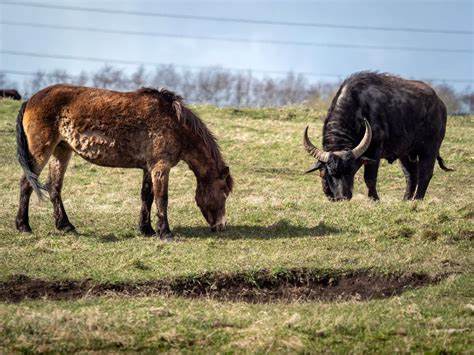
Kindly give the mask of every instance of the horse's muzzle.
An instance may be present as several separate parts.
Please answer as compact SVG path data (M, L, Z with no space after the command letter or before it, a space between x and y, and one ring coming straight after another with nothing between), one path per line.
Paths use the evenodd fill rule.
M211 227L211 231L214 232L220 232L225 230L227 222L225 216L224 216L216 223L212 226Z

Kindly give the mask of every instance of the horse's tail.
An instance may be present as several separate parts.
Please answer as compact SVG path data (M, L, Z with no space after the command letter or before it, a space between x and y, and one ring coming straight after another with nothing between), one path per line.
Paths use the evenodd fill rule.
M31 158L31 154L28 147L27 137L26 136L23 125L23 118L27 102L26 100L22 105L19 112L17 117L16 128L16 132L17 152L18 160L24 172L25 176L27 180L30 184L40 200L43 200L44 195L42 190L46 190L46 188L40 183L38 179L38 175L34 173L33 163Z
M442 170L447 171L454 171L454 169L452 169L446 166L444 161L440 155L438 153L437 160L439 165Z

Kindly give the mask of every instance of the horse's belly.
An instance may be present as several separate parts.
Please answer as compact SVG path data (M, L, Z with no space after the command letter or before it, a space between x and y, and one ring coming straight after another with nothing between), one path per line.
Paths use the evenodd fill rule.
M67 142L76 153L86 160L97 165L113 167L140 167L143 163L143 157L137 156L135 154L131 154L131 150L123 146L120 141L112 136L106 135L102 132L93 130L88 130L90 131L76 132L68 135L65 139Z

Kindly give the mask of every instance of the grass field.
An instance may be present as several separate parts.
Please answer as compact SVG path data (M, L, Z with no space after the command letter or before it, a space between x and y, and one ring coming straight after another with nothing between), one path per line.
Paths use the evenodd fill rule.
M380 203L367 200L361 172L357 175L353 200L331 204L323 195L318 176L301 174L312 162L301 147L302 130L309 122L313 140L320 143L321 113L302 108L239 110L199 106L194 109L216 134L235 180L235 191L228 200L229 229L219 234L211 234L194 201L195 180L183 162L171 172L169 219L176 241L170 242L140 236L136 230L140 205L141 171L100 168L74 156L66 176L63 196L66 210L80 234L65 234L55 231L50 202L39 203L34 196L29 216L34 234L18 234L14 227L20 171L15 155L15 121L19 103L6 100L0 103L0 295L0 352L23 351L97 351L299 352L473 352L474 306L474 201L474 124L473 117L450 117L446 137L441 152L448 165L457 171L448 174L437 167L425 200L421 202L402 202L405 181L398 165L383 163L379 177ZM8 297L9 285L34 282L50 287L49 296L16 302ZM165 284L170 294L165 295L152 287ZM68 294L67 285L77 287L79 292ZM313 284L319 289L314 295L308 287Z

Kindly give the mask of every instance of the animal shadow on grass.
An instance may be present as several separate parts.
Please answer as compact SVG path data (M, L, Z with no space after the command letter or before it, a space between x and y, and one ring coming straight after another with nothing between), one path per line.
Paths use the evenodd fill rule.
M219 232L211 232L210 228L206 225L189 227L183 226L176 226L172 231L177 240L197 238L204 239L211 238L232 240L253 238L254 239L298 238L299 237L319 237L334 234L339 234L343 232L341 229L327 224L323 222L319 222L316 226L311 227L301 226L296 226L283 219L273 224L265 226L259 225L228 225L225 231ZM89 232L76 232L72 235L76 237L87 237L95 239L102 243L114 243L142 236L137 232L132 232L123 234Z
M102 243L113 243L127 240L128 239L132 239L141 236L137 231L132 231L128 233L119 233L117 234L108 232L104 233L89 231L83 232L77 231L74 233L69 233L70 235L81 238L87 238L94 239Z
M299 171L295 169L292 169L284 167L272 167L268 168L252 167L252 171L255 173L260 174L272 176L279 175L285 175L290 176L301 175L303 171Z
M281 220L273 224L267 226L255 225L228 225L225 231L216 233L211 232L208 226L196 226L190 227L178 226L173 230L176 236L186 238L205 238L228 239L247 239L251 238L256 239L294 238L311 236L316 237L326 236L332 234L340 234L342 230L320 221L315 227L297 226L293 225L286 220Z

